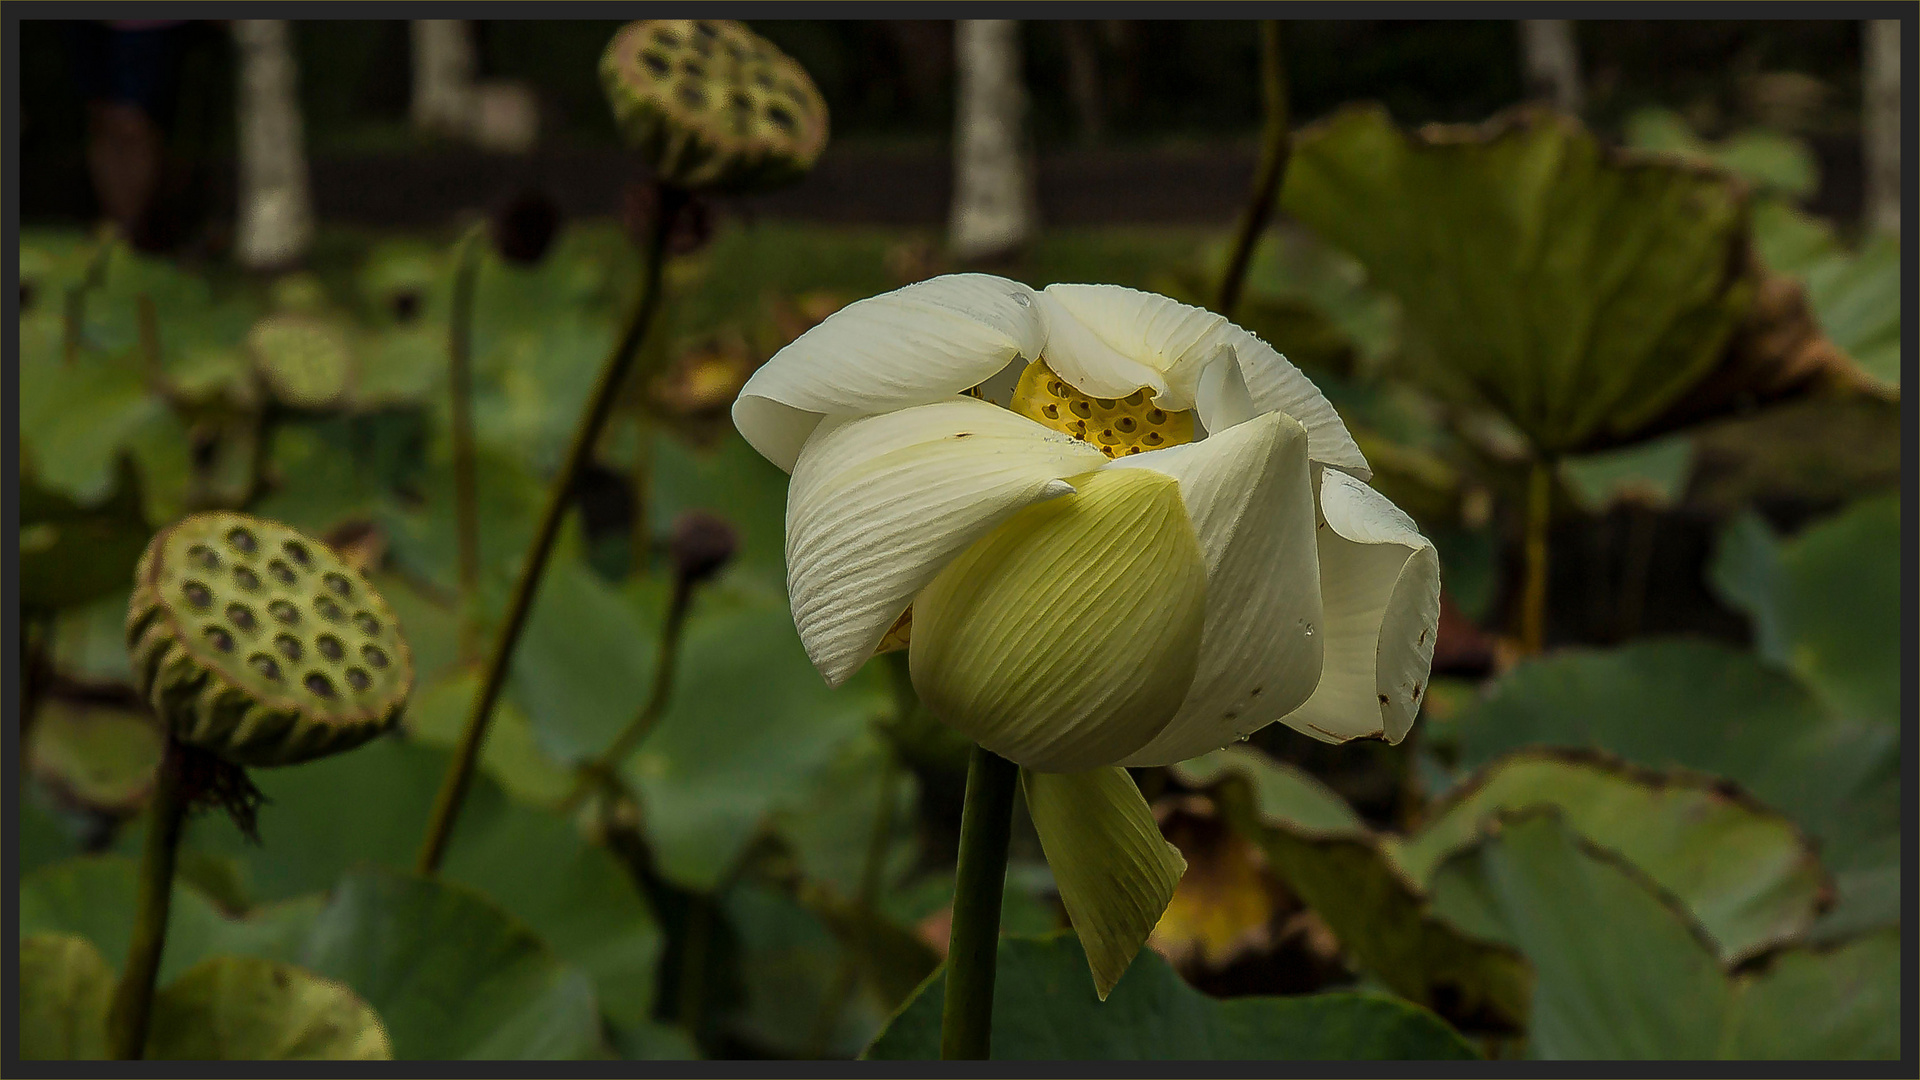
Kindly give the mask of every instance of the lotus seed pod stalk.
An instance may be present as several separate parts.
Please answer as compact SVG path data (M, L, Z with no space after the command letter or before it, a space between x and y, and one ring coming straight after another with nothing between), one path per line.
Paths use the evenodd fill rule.
M627 25L615 35L601 61L601 75L613 112L628 142L640 149L661 182L690 190L748 191L777 187L798 178L813 167L828 138L828 109L811 79L798 63L737 22L718 20L642 20Z
M138 563L127 623L127 640L137 687L175 739L241 766L286 766L350 749L389 729L399 720L414 679L410 652L391 608L363 576L324 544L281 524L237 513L213 511L184 518L155 535Z

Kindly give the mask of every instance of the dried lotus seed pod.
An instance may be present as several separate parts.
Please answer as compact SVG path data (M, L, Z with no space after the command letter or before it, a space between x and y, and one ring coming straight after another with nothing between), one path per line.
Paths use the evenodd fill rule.
M411 655L391 609L364 577L324 544L281 524L231 512L210 512L184 518L154 536L138 564L127 620L127 640L137 687L177 740L244 766L288 765L353 748L397 723L414 680Z
M810 170L827 142L828 114L824 101L803 67L770 43L736 22L717 20L643 20L628 24L616 34L602 58L601 75L616 118L628 141L638 147L663 181L687 189L753 190L780 186Z
M339 405L347 395L353 372L352 348L346 329L328 319L302 314L287 313L266 316L254 324L245 342L259 376L273 396L282 403L298 409L323 409Z

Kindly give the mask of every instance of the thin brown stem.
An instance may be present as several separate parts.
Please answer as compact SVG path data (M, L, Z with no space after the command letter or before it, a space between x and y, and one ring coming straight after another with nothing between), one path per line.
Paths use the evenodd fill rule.
M469 658L475 649L480 568L476 457L472 399L471 354L472 309L477 274L480 227L473 228L462 238L458 250L449 326L449 376L459 584L463 607L460 640L462 656Z
M1253 250L1271 217L1290 156L1290 130L1289 107L1279 21L1266 20L1261 23L1262 57L1262 83L1265 114L1262 157L1248 201L1238 227L1233 247L1222 282L1216 306L1219 313L1230 317L1241 297Z
M686 616L694 586L684 578L677 578L657 646L654 678L649 697L635 717L603 752L581 768L575 786L560 807L562 813L570 814L598 787L608 787L614 784L619 766L644 740L657 725L671 699Z
M1553 466L1547 458L1534 461L1529 478L1525 543L1525 583L1521 616L1521 644L1525 655L1536 655L1544 648L1546 624Z
M575 432L565 460L549 489L545 509L508 605L508 609L461 739L436 800L417 863L420 874L431 876L437 873L463 800L471 784L492 713L504 685L512 656L529 615L578 478L590 458L632 365L659 301L666 239L670 224L686 195L682 190L662 186L655 202L657 214L650 229L640 293L619 341L606 362Z

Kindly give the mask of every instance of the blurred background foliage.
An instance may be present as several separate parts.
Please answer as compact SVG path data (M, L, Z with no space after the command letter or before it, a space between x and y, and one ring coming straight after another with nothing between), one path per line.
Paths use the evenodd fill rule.
M1277 725L1224 752L1136 776L1190 867L1169 912L1111 1001L1097 1006L1030 826L1016 820L995 1046L1006 1057L1897 1057L1901 818L1899 245L1858 228L1858 26L1850 23L1583 23L1591 133L1544 113L1422 134L1422 122L1482 122L1521 97L1511 23L1290 23L1288 53L1300 131L1279 223L1259 246L1237 318L1300 363L1340 408L1389 494L1440 546L1446 591L1431 691L1409 742L1325 747ZM363 567L403 619L420 676L403 730L347 755L254 776L269 799L255 845L217 816L190 825L163 973L163 1008L209 1009L202 986L244 956L332 978L353 1001L303 997L300 1009L377 1014L399 1058L919 1057L935 1052L945 931L967 744L922 712L884 661L829 692L793 635L781 563L785 480L734 433L725 410L753 367L842 304L953 268L934 225L844 224L721 208L708 243L670 261L666 304L547 575L442 880L406 872L479 675L458 611L446 373L454 242L481 208L424 207L405 229L325 221L303 269L269 279L240 272L210 248L156 258L29 206L18 253L23 696L19 849L24 1016L85 1014L126 952L143 811L161 741L131 687L121 632L133 564L151 531L195 508L243 507L323 536ZM473 337L480 476L482 637L504 606L542 498L640 268L622 223L577 215L536 267L482 255ZM1036 145L1233 147L1258 126L1256 35L1238 23L1026 24ZM810 69L833 109L834 155L897 142L941 153L951 112L950 28L936 23L756 23ZM405 128L404 23L301 23L302 96L314 156L440 152ZM1209 303L1226 252L1230 201L1185 224L1050 225L1004 272L1028 282L1109 281ZM557 813L579 765L611 741L652 687L675 517L694 508L722 514L741 534L738 557L695 601L671 706L620 775L632 797ZM539 87L551 152L613 143L592 63L617 23L481 23L482 70ZM22 24L28 191L76 168L83 125L47 25ZM1527 468L1551 450L1547 652L1527 657L1515 641ZM231 61L211 38L185 81L178 141L211 177L232 143ZM338 357L285 372L257 328L290 317L321 328ZM1617 252L1609 240L1701 228L1700 249L1748 261ZM1108 91L1091 113L1059 76L1068 50L1092 48ZM1472 235L1489 220L1534 230L1551 275ZM1552 198L1515 187L1505 145L1559 161ZM1715 267L1673 317L1675 261ZM88 1045L27 1042L26 1056L67 1056Z

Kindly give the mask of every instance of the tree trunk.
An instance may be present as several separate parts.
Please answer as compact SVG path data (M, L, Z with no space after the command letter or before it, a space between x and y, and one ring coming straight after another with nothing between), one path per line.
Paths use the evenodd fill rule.
M1571 115L1580 115L1585 105L1578 55L1574 37L1574 23L1570 20L1520 20L1520 33L1524 73L1528 96L1550 99L1558 109Z
M964 261L989 261L1013 255L1027 243L1034 229L1034 177L1022 133L1026 99L1022 81L1018 22L1010 20L961 20L956 25L956 77L958 97L955 126L955 182L950 227L950 245L954 255Z
M252 269L277 269L300 261L310 244L314 228L297 77L288 23L281 20L234 20L230 27L238 52L239 200L236 251L239 262Z
M465 138L475 125L477 55L470 23L463 20L416 20L411 22L412 62L411 120L416 129L434 134Z
M1092 24L1078 20L1067 20L1060 23L1069 95L1079 119L1081 143L1090 145L1098 142L1104 131L1104 105L1102 97L1098 50Z
M1865 218L1869 229L1898 233L1901 215L1901 122L1900 21L1878 20L1864 22L1863 62L1864 90L1863 145L1867 184Z

